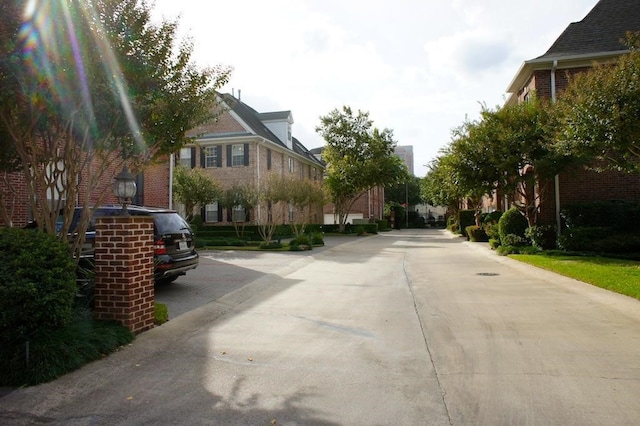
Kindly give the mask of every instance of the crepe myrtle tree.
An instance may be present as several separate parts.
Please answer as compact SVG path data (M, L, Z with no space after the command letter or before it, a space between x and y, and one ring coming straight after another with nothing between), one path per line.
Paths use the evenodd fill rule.
M334 204L340 231L344 232L347 215L356 199L368 190L378 186L395 185L406 180L408 173L407 169L400 158L393 153L396 143L393 139L393 132L389 129L380 130L373 126L373 122L369 117L369 113L360 111L356 113L348 106L343 106L342 109L335 109L325 116L320 117L320 124L316 129L326 142L322 158L327 164L324 184L330 201Z
M3 2L0 29L0 132L3 156L0 164L5 172L17 169L27 184L31 208L39 228L66 241L75 202L86 207L78 231L83 236L90 215L89 204L99 204L111 190L110 171L121 168L124 161L136 173L150 163L178 150L188 139L184 132L211 119L212 106L216 100L216 90L228 80L230 69L223 67L199 69L192 60L193 45L177 39L178 21L152 20L150 6L145 0L53 0L46 2L31 2L22 9L23 2ZM5 225L10 225L11 197L1 196L0 208ZM77 251L82 241L78 237L74 245ZM61 212L63 224L57 223Z
M605 64L596 66L586 72L578 74L572 77L566 90L559 96L557 101L558 119L556 137L558 150L579 160L581 164L593 170L618 170L640 173L640 94L640 32L627 34L626 44L631 53L621 56L615 64Z
M191 169L179 166L174 169L173 188L173 194L176 201L184 205L185 211L185 218L189 222L193 219L194 211L198 208L219 201L222 197L223 191L219 183L211 177L201 168L195 168Z

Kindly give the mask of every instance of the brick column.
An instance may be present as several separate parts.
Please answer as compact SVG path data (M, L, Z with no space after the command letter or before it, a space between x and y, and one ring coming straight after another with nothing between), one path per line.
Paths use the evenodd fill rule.
M153 270L154 266L153 249L153 221L152 217L135 216L97 217L95 247L95 264L94 317L101 320L117 320L136 334L154 327L154 287Z

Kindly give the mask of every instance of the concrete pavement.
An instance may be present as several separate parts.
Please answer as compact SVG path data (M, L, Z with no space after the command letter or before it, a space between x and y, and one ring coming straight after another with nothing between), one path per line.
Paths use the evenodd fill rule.
M139 336L131 346L48 384L22 389L0 398L0 423L12 425L33 424L96 425L108 424L299 425L452 425L635 424L640 417L640 356L640 302L511 261L440 230L410 230L354 239L307 256L288 257L288 263L262 274L259 278Z

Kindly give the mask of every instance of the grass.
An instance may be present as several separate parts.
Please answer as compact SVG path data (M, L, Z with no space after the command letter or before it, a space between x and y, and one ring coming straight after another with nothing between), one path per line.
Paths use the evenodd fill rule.
M508 256L513 259L581 281L640 300L640 262L630 260L606 258L595 256L573 256L565 254L543 254L527 255L521 254Z
M125 327L116 322L108 321L96 321L92 319L90 311L79 310L70 324L52 332L40 334L31 338L28 344L28 359L26 342L14 345L4 343L0 348L0 386L16 387L33 385L50 381L67 373L77 369L91 361L102 358L134 340L134 335Z

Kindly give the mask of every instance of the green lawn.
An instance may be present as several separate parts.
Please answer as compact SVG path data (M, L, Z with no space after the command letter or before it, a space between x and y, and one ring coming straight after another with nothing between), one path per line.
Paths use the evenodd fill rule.
M516 260L591 284L606 289L635 298L640 300L640 261L614 259L592 256L577 256L549 254L523 255L519 254L508 256Z

